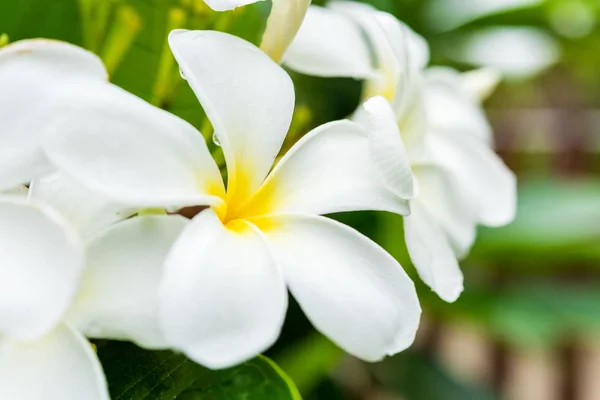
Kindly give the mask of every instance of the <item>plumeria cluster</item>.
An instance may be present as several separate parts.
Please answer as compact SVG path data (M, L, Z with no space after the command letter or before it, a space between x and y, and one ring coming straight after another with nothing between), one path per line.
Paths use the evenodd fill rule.
M492 134L477 100L493 86L494 75L486 70L464 75L445 69L427 69L428 49L423 40L390 15L352 2L337 2L324 9L299 0L274 0L272 15L291 21L284 29L270 18L261 48L223 32L174 30L168 43L181 70L213 126L227 165L225 182L201 135L190 123L145 102L108 82L104 65L95 55L67 43L44 40L19 41L0 49L0 328L0 399L108 399L107 387L98 358L86 338L129 340L149 349L175 349L209 368L223 368L240 363L267 349L278 337L285 317L289 290L315 327L347 352L370 362L402 351L412 344L419 324L420 308L414 285L398 262L379 246L355 230L322 215L344 211L377 210L404 215L406 244L421 278L446 301L454 301L463 289L458 260L470 251L477 224L496 226L510 222L515 212L515 179L492 150ZM319 76L345 76L364 80L364 102L349 120L329 122L309 132L276 162L294 112L294 86L279 61L292 69ZM207 0L207 4L220 11L253 2L237 0Z

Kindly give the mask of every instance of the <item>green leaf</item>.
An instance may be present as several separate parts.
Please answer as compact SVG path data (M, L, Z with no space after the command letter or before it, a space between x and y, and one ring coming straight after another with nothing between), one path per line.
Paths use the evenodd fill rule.
M198 399L207 400L297 400L301 399L298 391L288 376L272 361L265 357L260 356L236 367L220 370L210 370L191 361L184 356L170 351L148 351L129 343L111 341L98 343L98 353L106 375L112 400L194 400Z
M275 358L285 369L293 379L297 386L304 394L311 393L313 389L319 385L331 372L338 363L344 354L344 352L328 339L319 333L315 332L302 340L289 346Z

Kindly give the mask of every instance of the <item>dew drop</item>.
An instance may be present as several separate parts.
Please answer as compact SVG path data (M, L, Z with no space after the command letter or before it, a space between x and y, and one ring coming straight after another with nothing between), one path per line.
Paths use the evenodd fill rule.
M186 76L185 75L185 74L181 68L179 69L179 73L182 79L187 80Z
M215 143L215 145L220 147L221 145L220 139L219 138L217 134L215 133L214 132L212 138L214 145Z

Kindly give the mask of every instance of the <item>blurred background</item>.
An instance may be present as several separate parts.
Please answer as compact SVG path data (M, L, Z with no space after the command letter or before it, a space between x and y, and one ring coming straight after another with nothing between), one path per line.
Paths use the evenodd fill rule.
M600 0L375 0L365 1L398 17L428 39L432 48L432 65L448 65L464 70L490 65L502 71L506 78L484 105L495 129L498 152L519 177L519 210L516 222L502 229L481 229L472 254L461 264L466 274L464 295L454 304L445 304L415 278L425 313L417 342L410 350L378 364L365 364L346 355L314 330L293 301L280 341L268 352L296 382L305 399L422 400L600 400ZM0 36L0 43L34 37L56 38L81 45L99 54L107 65L113 82L156 105L176 113L197 126L210 140L211 130L192 92L181 78L166 43L166 34L177 27L228 31L258 44L271 3L259 3L228 13L214 14L199 0L0 0ZM321 79L292 74L296 85L297 108L286 148L317 124L349 115L360 100L360 82L347 79ZM383 245L415 276L403 243L401 217L379 213L351 213L333 216L350 224Z

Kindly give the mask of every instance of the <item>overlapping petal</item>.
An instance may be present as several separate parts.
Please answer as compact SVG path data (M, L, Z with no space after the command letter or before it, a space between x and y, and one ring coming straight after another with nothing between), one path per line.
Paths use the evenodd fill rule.
M435 218L429 214L426 208L415 201L412 214L404 219L405 240L411 258L422 280L445 301L454 302L459 296L463 290L463 276L452 248L443 229L439 226Z
M471 204L470 193L464 190L459 181L453 173L437 166L423 164L413 168L419 187L419 197L414 201L421 204L431 218L433 218L446 235L454 251L456 257L461 258L466 255L475 241L477 220L477 215Z
M62 90L90 91L76 102L67 97L60 98L54 106L57 111L47 123L44 147L52 163L79 183L115 202L136 207L175 207L219 203L224 195L223 183L218 169L211 157L203 138L195 128L183 120L153 106L113 85L88 85L84 88L73 87Z
M458 72L447 68L430 68L425 73L424 97L423 97L428 119L428 128L441 131L449 130L458 131L465 135L470 135L492 146L493 137L491 127L479 103L468 93Z
M362 105L354 116L354 120L362 126L369 135L372 159L382 176L383 180L387 187L399 197L405 199L410 199L416 197L416 187L414 183L409 157L404 145L393 111L388 101L380 95L370 99Z
M349 17L362 28L375 58L374 64L377 69L376 76L366 82L365 93L366 98L378 95L383 96L393 103L399 95L398 91L399 85L407 68L408 59L406 51L398 52L405 49L395 48L387 37L393 35L385 30L390 24L382 25L381 21L384 14L365 4L348 1L344 2L334 2L329 5L331 9ZM393 33L402 33L401 30ZM399 40L403 40L401 35Z
M34 177L51 169L39 145L39 139L43 132L49 106L57 94L62 93L66 82L75 82L79 85L84 85L86 81L102 82L106 80L107 75L102 63L95 55L78 47L63 42L38 39L20 41L0 49L0 135L0 190L22 183L28 182ZM81 100L77 94L71 101Z
M169 36L169 43L183 73L198 98L211 122L223 149L228 169L228 183L227 190L228 202L241 202L259 187L271 168L289 128L294 107L294 88L291 80L285 71L257 47L237 37L221 32L175 30Z
M73 400L109 400L109 396L106 381L100 363L89 342L80 334L66 325L61 324L46 336L36 341L23 343L0 341L0 398L5 399L31 400L50 399Z
M515 175L503 162L497 154L482 141L459 132L449 130L444 132L436 132L431 139L430 144L436 163L454 174L457 184L460 185L460 190L468 194L469 206L472 210L477 222L489 226L501 226L510 223L514 218L516 213L517 187Z
M286 53L283 59L284 64L294 70L309 75L327 77L349 77L359 79L373 78L376 74L371 58L369 47L362 34L360 27L345 15L330 9L311 5L295 38Z
M369 134L357 124L349 121L336 121L321 126L308 134L295 144L279 162L260 189L240 211L240 215L258 215L278 213L292 213L325 214L345 211L368 210L381 210L404 214L409 213L408 202L398 196L388 188L377 165L373 161ZM406 192L414 183L410 175L404 183Z
M19 197L11 198L0 198L0 251L2 258L0 265L0 336L24 341L37 339L53 328L70 306L79 284L80 275L84 265L84 257L82 245L76 232L61 216L47 206L35 203L30 203Z
M133 341L142 347L161 348L168 347L160 328L158 313L158 288L163 275L163 263L173 243L188 222L185 218L178 216L139 216L117 224L93 238L87 245L87 267L82 277L82 284L73 306L68 315L69 321L79 330L89 337L108 339Z
M225 227L213 211L209 209L198 214L186 228L174 245L166 261L166 273L160 289L162 327L168 341L196 361L211 368L223 368L245 361L269 347L278 337L284 318L287 305L287 293L282 274L274 262L268 245L260 232L246 222L236 221Z
M116 204L106 199L103 195L93 192L61 173L55 172L36 179L30 185L29 195L31 199L48 204L61 213L79 232L84 237L99 231L116 222L127 218L136 213L137 209Z
M475 101L482 102L489 97L499 84L502 78L502 76L500 72L492 68L480 68L460 74L460 78L463 88Z
M406 145L421 151L425 124L425 116L421 98L422 85L421 80L422 69L426 66L429 60L429 49L425 40L391 15L377 10L367 5L348 1L332 2L330 8L336 12L347 16L362 28L366 41L369 45L374 55L374 65L377 69L377 74L365 82L364 99L376 96L384 96L391 104Z
M420 319L420 308L414 285L397 261L381 248L351 228L324 217L303 215L278 215L251 220L265 233L276 259L282 268L289 288L314 326L349 353L368 361L376 361L405 349L413 342Z

